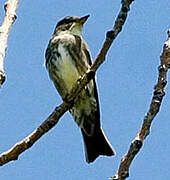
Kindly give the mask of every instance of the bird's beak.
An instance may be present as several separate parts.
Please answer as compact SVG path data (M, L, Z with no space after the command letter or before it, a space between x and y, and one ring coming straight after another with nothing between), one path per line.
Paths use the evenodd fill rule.
M87 15L78 19L78 23L79 23L83 25L86 21L90 15Z

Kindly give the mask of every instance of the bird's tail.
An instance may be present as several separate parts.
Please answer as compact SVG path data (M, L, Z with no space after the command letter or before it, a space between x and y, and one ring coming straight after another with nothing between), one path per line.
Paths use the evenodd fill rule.
M88 163L92 162L100 155L102 155L111 156L115 154L115 152L111 145L107 139L102 129L100 128L96 128L92 136L88 136L83 130L84 129L81 129L84 141L84 145L85 149L86 160Z

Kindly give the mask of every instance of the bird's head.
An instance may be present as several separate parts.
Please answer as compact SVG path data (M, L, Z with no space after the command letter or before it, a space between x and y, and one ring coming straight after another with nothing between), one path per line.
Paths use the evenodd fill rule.
M57 34L65 31L69 31L69 32L77 35L81 35L82 33L82 29L83 25L86 21L90 15L85 15L87 16L80 17L72 16L68 16L62 19L57 23L54 33L54 34L58 33Z

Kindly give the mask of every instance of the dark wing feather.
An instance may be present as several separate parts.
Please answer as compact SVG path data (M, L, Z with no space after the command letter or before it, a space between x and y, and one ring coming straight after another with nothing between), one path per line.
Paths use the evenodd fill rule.
M100 127L100 116L99 101L97 87L95 79L95 77L91 80L93 80L94 88L94 95L96 100L97 106L97 111L95 112L96 120L97 121L95 125L95 126ZM86 56L87 61L90 66L92 65L92 62L90 54L86 43L84 42L82 46L83 48L83 50Z
M73 35L75 39L75 43L72 43L68 44L67 48L69 52L69 53L74 61L75 63L76 68L77 68L80 75L82 75L86 72L89 67L89 62L86 62L87 58L83 58L83 52L81 51L83 43L83 41L81 37L76 35Z
M92 63L88 48L85 42L80 36L74 35L73 35L75 39L75 44L73 43L68 44L67 47L68 50L70 55L72 56L72 58L74 61L80 75L83 75L88 69ZM95 122L94 126L97 128L100 127L100 115L99 102L98 97L97 88L95 80L95 78L92 79L93 83L93 91L91 95L92 97L93 95L96 100L96 105L97 107L93 115L94 117L95 115ZM90 93L91 91L87 85L85 88L85 90L87 91L87 95L89 90ZM87 129L92 129L88 126L87 124Z

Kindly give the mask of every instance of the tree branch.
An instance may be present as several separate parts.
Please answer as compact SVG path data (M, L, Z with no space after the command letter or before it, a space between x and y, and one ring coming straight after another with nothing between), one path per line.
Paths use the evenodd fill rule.
M5 79L4 63L5 57L7 46L8 37L13 23L14 23L17 17L16 15L16 11L18 6L18 1L20 0L9 0L5 3L4 7L5 11L5 15L4 20L1 26L0 27L0 86L4 83Z
M55 110L36 130L24 139L16 144L10 149L4 153L0 154L0 166L1 166L10 161L18 159L18 156L23 152L29 148L43 135L53 127L56 125L60 117L68 110L72 107L74 100L88 82L95 76L95 72L104 61L107 53L113 41L121 30L124 24L127 17L127 12L128 14L130 4L134 1L132 0L123 0L122 2L122 6L119 14L115 22L115 24L112 30L107 32L105 41L96 59L93 64L87 72L80 78L72 89L71 91L66 97L65 101L58 107Z
M110 178L110 180L122 180L126 179L129 175L129 169L132 162L132 161L137 154L140 150L143 144L144 139L149 135L151 124L153 120L159 111L163 98L163 97L165 94L164 89L167 83L167 72L170 67L170 28L168 31L168 38L166 42L164 44L163 51L161 57L161 64L159 67L159 74L158 78L157 83L154 88L153 97L150 105L149 110L146 114L144 118L142 126L134 140L133 140L127 153L122 159L120 164L119 169L117 173L114 177Z

